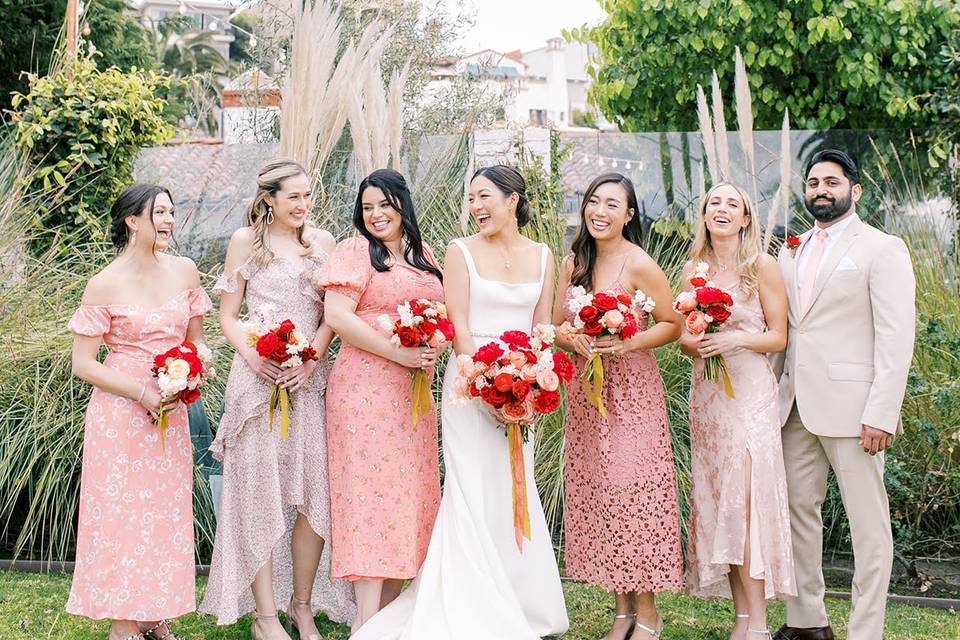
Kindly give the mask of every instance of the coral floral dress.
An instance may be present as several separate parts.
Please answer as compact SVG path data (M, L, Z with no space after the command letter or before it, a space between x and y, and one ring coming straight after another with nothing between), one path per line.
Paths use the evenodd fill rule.
M333 578L371 578L407 579L415 576L425 557L440 500L437 418L435 408L412 424L412 371L407 368L343 342L330 376L327 391L327 432L332 521ZM358 236L341 242L322 271L319 284L328 292L335 291L358 302L355 313L377 331L377 318L384 313L396 318L397 305L414 298L443 301L443 287L436 275L405 265L395 265L385 272L378 272L371 266L367 239ZM431 251L424 246L428 261L434 262Z
M163 450L148 411L138 402L94 387L85 417L76 562L71 591L66 607L67 612L95 619L117 619L147 621L176 617L195 610L194 538L192 501L193 452L185 407L172 412ZM154 387L156 383L150 371L154 355L177 346L185 339L190 318L207 313L213 306L202 288L186 290L158 307L135 304L81 305L67 325L73 333L91 337L102 336L110 351L102 363L117 372Z

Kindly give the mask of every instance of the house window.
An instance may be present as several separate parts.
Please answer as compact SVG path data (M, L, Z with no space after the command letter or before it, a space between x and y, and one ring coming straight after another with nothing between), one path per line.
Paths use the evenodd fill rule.
M538 125L542 125L546 124L547 119L546 114L546 110L542 109L530 109L529 114L530 124Z

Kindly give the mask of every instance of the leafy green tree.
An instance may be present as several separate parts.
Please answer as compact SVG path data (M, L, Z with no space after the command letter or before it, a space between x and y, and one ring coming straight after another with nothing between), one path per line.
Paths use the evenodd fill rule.
M17 149L35 169L27 174L27 191L34 201L45 203L36 211L30 211L36 229L60 231L96 239L104 238L108 223L110 202L131 179L133 160L142 147L160 144L173 132L163 118L164 100L157 95L169 87L172 80L169 76L135 70L123 72L115 67L100 71L90 58L80 58L71 67L71 72L42 77L31 76L29 94L14 94L13 101ZM46 240L40 236L35 243L36 249Z
M26 92L28 86L27 73L43 73L48 70L65 18L66 0L0 0L0 76L0 111L11 107L11 93ZM84 18L90 34L83 38L94 44L99 53L97 64L101 69L114 65L125 71L135 66L144 69L152 69L156 63L146 33L126 0L88 0Z
M923 108L924 99L948 81L940 50L960 14L943 0L669 0L603 0L609 18L598 27L574 30L569 36L596 44L599 53L589 97L611 121L618 122L624 130L692 130L696 128L696 86L709 84L712 70L717 70L725 95L733 96L734 48L740 46L749 73L757 128L778 128L787 107L794 125L801 128L893 128L931 124L931 111Z

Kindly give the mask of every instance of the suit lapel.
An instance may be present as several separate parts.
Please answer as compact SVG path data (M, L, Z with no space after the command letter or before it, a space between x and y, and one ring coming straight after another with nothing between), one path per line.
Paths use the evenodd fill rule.
M809 306L801 315L801 319L812 309L830 277L842 259L847 253L861 231L862 222L854 213L854 218L850 223L829 253L823 259L820 266Z
M798 320L801 316L801 312L799 298L799 293L797 289L798 264L800 252L805 244L812 235L813 228L801 234L799 238L801 243L797 250L787 257L787 278L788 308L796 310L796 316Z

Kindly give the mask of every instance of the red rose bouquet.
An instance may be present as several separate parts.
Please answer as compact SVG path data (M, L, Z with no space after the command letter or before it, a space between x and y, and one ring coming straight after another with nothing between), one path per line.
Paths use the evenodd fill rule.
M554 412L560 405L560 385L571 380L574 373L573 364L563 352L551 350L555 337L555 329L548 325L538 325L531 336L521 331L507 331L500 336L500 343L492 342L481 346L473 356L462 354L457 358L459 376L455 384L459 395L468 398L479 398L498 425L504 429L507 437L513 484L513 504L516 544L522 552L522 538L530 539L530 521L528 512L522 446L527 441L529 427L542 415Z
M560 329L573 333L581 333L591 337L608 336L616 336L623 340L629 339L639 332L639 319L641 311L649 313L655 309L655 301L638 289L633 296L606 291L589 294L582 286L576 286L571 291L571 297L568 303L568 308L574 315L573 323L564 323ZM602 390L604 378L603 362L600 353L594 353L587 361L581 376L582 387L587 398L597 409L604 418L607 414L602 401Z
M273 320L274 309L269 305L258 313L256 320L249 320L240 324L248 333L248 343L254 347L260 356L276 363L281 369L293 368L311 360L319 360L317 353L306 338L288 318L276 325ZM279 438L287 439L289 427L289 410L290 402L288 390L274 383L269 402L269 429L272 430L275 414L279 406L280 416Z
M673 303L674 310L685 316L686 328L693 334L701 337L706 333L717 333L730 316L733 300L729 293L714 286L707 278L709 267L706 262L697 263L695 274L689 281L694 290L681 292ZM704 358L703 379L715 381L722 379L726 395L731 398L735 396L726 361L723 355Z
M443 303L424 299L414 299L397 306L398 319L394 320L386 313L377 318L382 329L391 333L391 343L398 347L415 347L426 346L438 348L453 340L455 332L452 323L448 320L446 309ZM430 385L424 370L416 369L413 375L412 404L412 418L415 426L420 416L429 412L432 405Z
M178 401L186 405L192 404L200 398L202 384L215 374L212 367L214 353L202 343L196 345L186 340L182 344L154 357L154 365L151 370L153 376L157 378L161 399L161 406L157 421L161 446L165 449L164 440L165 433L169 425L169 416L166 410L168 404Z

